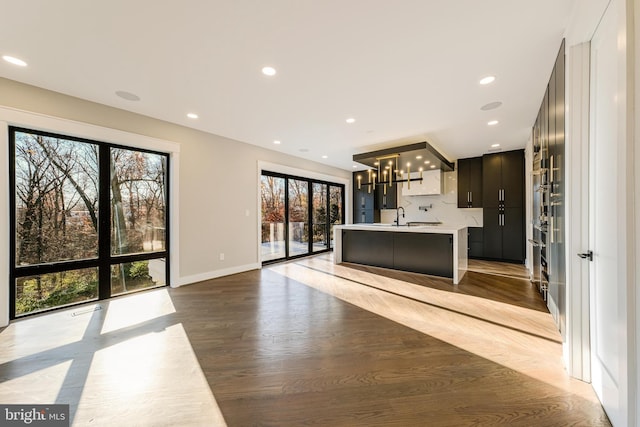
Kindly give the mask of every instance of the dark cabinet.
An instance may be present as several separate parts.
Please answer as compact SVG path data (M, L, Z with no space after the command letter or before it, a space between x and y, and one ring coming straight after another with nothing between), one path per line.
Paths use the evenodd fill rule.
M491 208L504 207L523 207L524 201L524 150L517 150L501 153L491 154L483 156L483 174L482 181L483 207Z
M483 206L482 189L482 177L483 160L481 156L473 158L459 159L457 162L458 175L457 179L458 187L458 208L479 208Z
M487 155L483 156L483 177L482 181L483 195L483 257L487 258L517 262L524 262L525 253L524 212L524 150L518 150Z
M356 172L353 175L353 223L366 223L379 222L379 211L375 211L375 192L373 188L369 192L369 186L365 185L361 182L359 189L357 176L361 175L361 181L366 182L367 178L366 173Z
M523 218L524 212L522 208L484 208L483 213L484 219L482 249L482 257L520 263L524 261L525 254L524 237L524 223Z
M390 232L375 232L355 230L342 230L342 241L343 261L348 262L373 266L394 269L394 233Z
M483 258L483 227L468 227L468 256L471 258Z
M342 262L354 263L453 278L453 236L449 234L351 230L342 230Z
M384 185L380 184L376 186L376 196L374 200L375 204L374 205L376 209L397 209L397 185Z
M372 209L355 209L354 212L353 223L371 223L380 222L379 211Z
M394 233L394 269L405 271L409 271L445 277L453 277L453 237L449 234L402 233Z

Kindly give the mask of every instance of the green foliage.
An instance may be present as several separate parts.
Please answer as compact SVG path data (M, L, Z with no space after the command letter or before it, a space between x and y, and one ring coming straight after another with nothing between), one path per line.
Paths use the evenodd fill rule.
M16 314L23 314L48 308L56 307L87 300L97 298L98 282L95 274L84 271L73 271L71 272L53 274L41 276L39 286L37 277L28 278L22 281L20 288L22 291L16 299Z
M136 279L151 279L149 272L148 265L148 261L138 261L132 263L129 272L129 277Z

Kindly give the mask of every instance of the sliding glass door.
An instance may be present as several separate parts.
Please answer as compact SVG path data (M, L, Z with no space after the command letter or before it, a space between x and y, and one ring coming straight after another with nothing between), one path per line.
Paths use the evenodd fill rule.
M275 176L261 175L261 260L265 262L286 258L285 227L285 178Z
M167 283L167 177L168 155L134 150L103 143L19 128L10 128L10 141L13 160L11 164L11 266L11 318L152 287L163 286Z
M344 215L342 207L344 203L344 185L264 171L261 177L261 260L265 263L289 259L330 250L332 224L344 223Z
M344 187L342 186L330 185L329 197L330 205L329 204L330 219L329 217L330 228L329 232L330 236L330 247L334 248L333 247L333 228L335 224L344 224L344 213L343 209L344 203Z
M313 211L312 220L312 229L313 233L312 238L312 248L313 252L318 252L326 250L329 248L327 220L327 205L328 201L327 194L327 184L313 182L312 187L312 207Z

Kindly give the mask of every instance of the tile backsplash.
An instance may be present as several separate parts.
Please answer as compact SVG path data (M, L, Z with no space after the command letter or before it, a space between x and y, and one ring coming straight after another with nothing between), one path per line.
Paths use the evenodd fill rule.
M405 218L400 217L400 224L410 221L440 221L446 224L465 225L469 227L482 227L483 223L483 210L480 208L458 208L457 205L457 170L452 172L446 172L442 174L443 184L443 194L439 195L421 196L399 196L399 205L405 209ZM381 210L381 223L393 223L396 218L396 209L388 209L386 210ZM433 206L426 211L418 209L421 206L429 206Z

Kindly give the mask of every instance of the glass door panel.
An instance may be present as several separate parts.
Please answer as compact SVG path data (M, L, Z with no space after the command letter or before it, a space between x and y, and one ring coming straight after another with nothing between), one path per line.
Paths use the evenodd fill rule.
M309 182L305 180L288 179L288 220L289 224L288 237L288 247L289 251L288 256L291 257L308 254L309 252L309 203L308 195L309 189Z
M315 252L328 249L327 200L327 195L328 189L326 184L316 183L312 183L312 207L313 211L312 220L312 235L313 241L312 250Z
M285 178L265 175L261 176L261 213L262 219L261 242L261 258L263 262L284 258L286 257L285 229Z
M334 247L333 236L333 226L337 224L342 224L344 215L343 210L343 202L344 198L343 191L343 187L331 185L330 188L329 202L330 226L330 247L333 248Z

